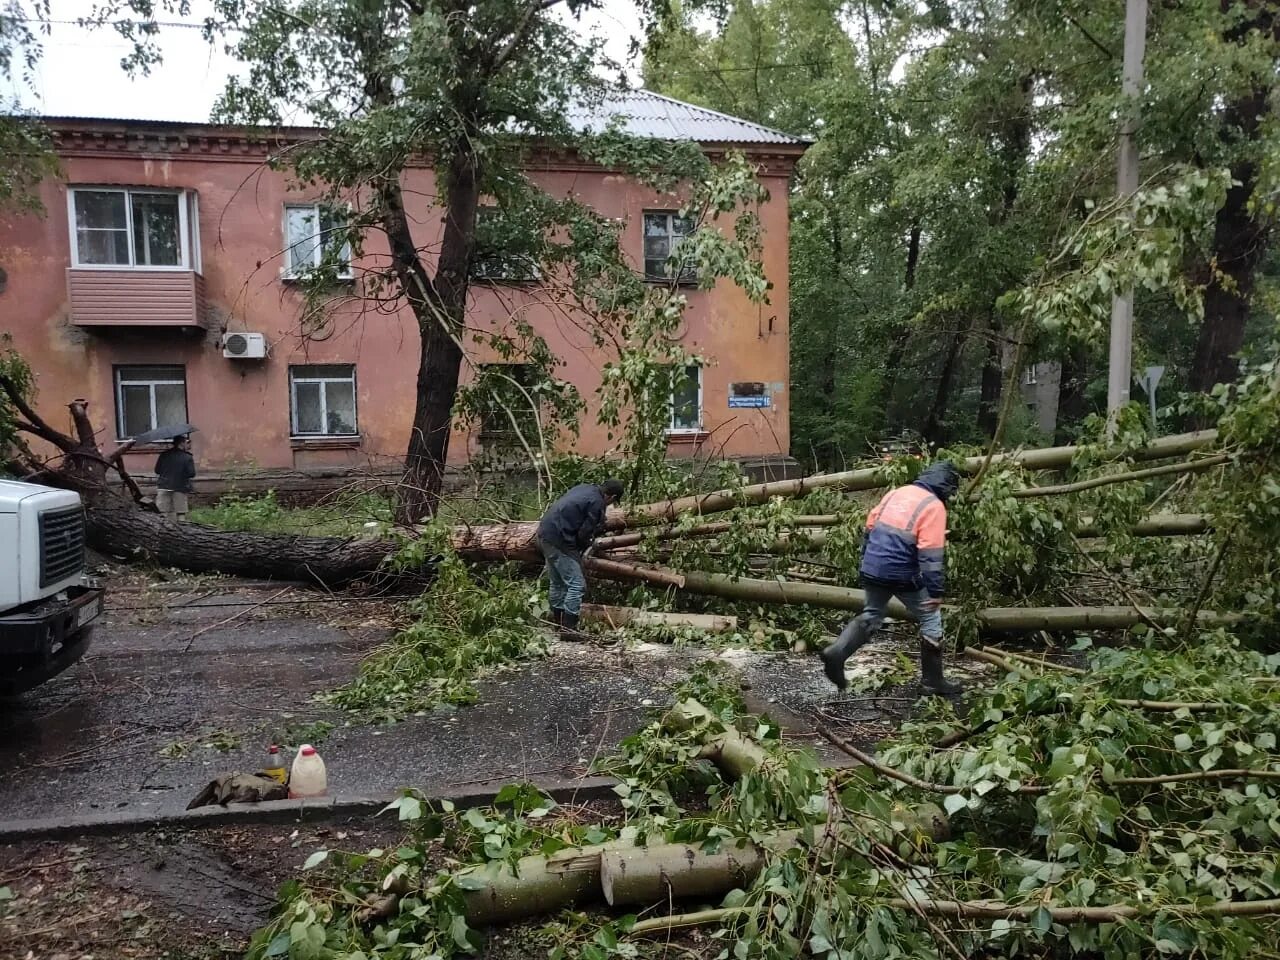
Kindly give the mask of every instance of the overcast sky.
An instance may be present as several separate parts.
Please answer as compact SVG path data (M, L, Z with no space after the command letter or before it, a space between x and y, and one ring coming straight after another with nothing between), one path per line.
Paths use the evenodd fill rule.
M165 26L160 33L164 60L149 76L130 79L118 65L131 47L111 29L85 30L73 22L93 8L92 0L52 0L52 32L43 39L43 54L31 89L18 82L7 93L16 93L22 105L46 115L203 122L209 118L211 108L228 75L238 67L234 60L205 42L196 26L208 8L207 0L193 0L192 26ZM581 28L585 34L598 33L605 37L607 55L620 62L627 62L630 39L640 32L634 4L628 0L603 0L603 9L584 16ZM628 64L633 81L638 77L638 63Z

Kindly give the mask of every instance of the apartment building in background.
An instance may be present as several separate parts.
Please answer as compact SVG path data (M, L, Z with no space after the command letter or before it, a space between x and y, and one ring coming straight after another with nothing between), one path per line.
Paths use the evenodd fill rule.
M371 310L363 294L362 262L386 258L385 242L371 233L359 258L342 249L334 277L342 288L324 314L307 318L297 278L320 261L334 216L311 191L266 166L269 153L309 132L127 120L49 118L62 174L40 185L43 215L6 213L0 220L0 325L38 375L38 410L61 425L67 401L84 397L106 448L153 428L187 420L200 428L192 440L204 493L255 477L283 486L371 470L393 473L402 461L414 408L419 347L415 321L406 309ZM690 287L681 345L705 361L684 371L672 400L667 449L671 457L726 456L776 474L789 460L788 185L807 143L764 127L638 90L618 97L582 123L598 126L616 116L631 133L700 143L711 155L741 150L755 166L770 198L758 210L763 228L763 267L772 287L768 305L756 305L727 280L706 291ZM482 328L526 319L563 363L557 372L588 401L573 452L606 455L611 445L591 406L607 356L541 292L536 274L481 259L471 289L467 323ZM664 283L664 260L691 226L678 215L679 201L571 154L532 155L526 172L554 196L573 196L622 223L624 247L645 276ZM423 198L435 195L433 170L425 166L405 172L406 196L417 242L431 249L442 232L441 213ZM476 456L498 423L452 436L449 463L459 466ZM141 477L151 472L155 449L139 449L125 461ZM475 365L503 361L468 342Z

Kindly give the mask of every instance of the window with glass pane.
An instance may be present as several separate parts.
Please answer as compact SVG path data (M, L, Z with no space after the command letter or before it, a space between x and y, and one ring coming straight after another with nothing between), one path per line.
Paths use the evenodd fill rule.
M130 265L130 258L127 200L125 192L115 191L77 191L73 194L78 260L82 264Z
M678 251L681 241L693 233L693 222L672 212L644 212L643 220L644 232L644 267L646 278L656 280L671 280L672 274L667 260ZM696 270L692 265L680 265L679 283L697 282Z
M136 265L161 266L179 266L181 262L181 231L178 195L135 193L131 195L135 261Z
M327 365L298 365L290 367L292 422L291 428L293 436L354 436L358 434L357 425L355 383L355 369L353 365L331 364Z
M675 372L671 398L671 410L670 429L674 431L689 431L701 429L701 368L697 365L688 365Z
M181 267L188 264L185 213L192 194L176 191L155 191L120 189L77 189L71 191L75 237L75 265L81 266L148 267Z
M335 276L341 279L351 279L351 249L345 235L346 220L342 213L321 205L289 205L285 207L286 251L286 277L301 277L316 269L326 266L333 268Z
M537 434L538 409L536 396L532 392L535 380L533 367L527 364L488 364L481 366L481 376L476 386L484 392L481 417L481 439L515 438L517 433L527 441L533 441Z
M484 206L477 210L476 243L471 265L472 279L511 283L526 283L538 279L539 273L537 258L528 236L515 225L504 219L500 210L493 206Z
M115 368L117 411L117 434L120 439L127 439L160 427L176 425L188 422L185 376L185 369L181 366L123 366Z

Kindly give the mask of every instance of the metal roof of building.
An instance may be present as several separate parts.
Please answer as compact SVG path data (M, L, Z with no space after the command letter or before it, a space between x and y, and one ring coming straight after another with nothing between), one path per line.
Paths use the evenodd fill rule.
M749 121L641 89L610 92L597 100L570 106L566 115L572 126L585 132L597 133L620 121L621 132L634 136L709 144L750 144L803 147L812 142ZM50 124L107 123L148 126L154 128L189 126L216 129L253 130L252 126L228 125L138 116L91 117L49 116L41 118ZM300 125L277 128L256 128L298 132L318 128Z
M809 141L739 118L664 96L647 90L636 90L607 94L600 103L570 108L569 119L576 126L588 132L601 132L619 117L622 121L621 130L629 135L672 140L685 140L703 143L749 143L803 146Z

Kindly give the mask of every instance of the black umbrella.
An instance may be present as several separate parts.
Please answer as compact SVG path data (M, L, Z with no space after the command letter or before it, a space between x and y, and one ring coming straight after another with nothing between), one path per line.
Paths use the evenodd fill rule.
M134 443L139 444L155 443L170 440L196 432L197 428L189 423L182 423L159 427L133 437Z

